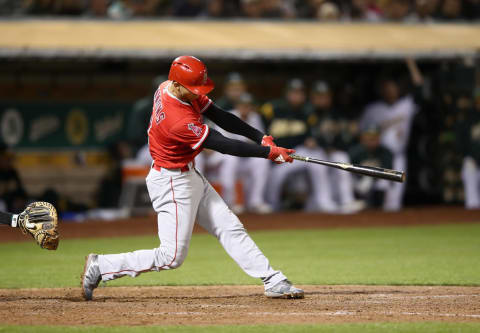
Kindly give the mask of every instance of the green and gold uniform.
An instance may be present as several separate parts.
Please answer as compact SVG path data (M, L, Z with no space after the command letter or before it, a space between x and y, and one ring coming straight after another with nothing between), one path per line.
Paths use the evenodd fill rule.
M287 148L294 148L304 143L309 134L309 128L307 122L308 116L312 113L313 109L310 103L303 103L300 107L294 108L284 99L281 99L266 103L261 107L260 111L264 119L268 134L274 136L276 145Z

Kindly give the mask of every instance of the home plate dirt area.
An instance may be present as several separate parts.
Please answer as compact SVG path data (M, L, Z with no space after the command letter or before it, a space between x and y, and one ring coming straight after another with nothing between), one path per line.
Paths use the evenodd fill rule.
M480 287L406 286L314 286L302 285L306 292L305 299L294 300L284 299L268 299L262 295L262 286L206 286L184 287L110 287L97 289L92 302L83 301L79 288L32 289L0 289L0 322L5 324L42 325L190 325L239 324L277 324L314 323L440 321L453 322L480 322Z

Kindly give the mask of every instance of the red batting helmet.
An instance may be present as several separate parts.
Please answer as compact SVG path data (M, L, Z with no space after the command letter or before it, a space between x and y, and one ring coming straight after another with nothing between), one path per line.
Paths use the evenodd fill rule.
M180 56L173 61L170 69L168 79L179 83L193 93L197 95L204 95L209 93L214 88L214 84L212 80L207 77L207 69L202 61L192 56Z

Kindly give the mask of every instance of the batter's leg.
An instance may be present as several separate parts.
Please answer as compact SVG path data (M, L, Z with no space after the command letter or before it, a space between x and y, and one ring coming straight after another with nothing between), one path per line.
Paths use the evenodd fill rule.
M161 244L158 248L116 254L98 255L98 263L103 282L128 275L134 277L144 272L151 271L157 271L177 268L182 264L187 254L197 210L203 190L203 181L194 170L184 173L174 172L164 169L160 172L152 169L147 179L147 186L154 208L158 215L158 233Z
M197 222L205 229L219 240L226 251L243 270L249 275L256 278L261 278L264 283L266 290L279 282L286 279L282 272L274 270L270 265L269 261L260 250L247 233L244 227L235 214L230 210L222 199L205 178L204 185L205 192L198 208Z

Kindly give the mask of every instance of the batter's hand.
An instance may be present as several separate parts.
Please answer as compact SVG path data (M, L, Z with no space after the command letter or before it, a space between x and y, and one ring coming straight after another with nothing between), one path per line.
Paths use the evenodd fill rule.
M267 158L273 161L277 164L281 164L286 162L291 163L293 162L293 158L289 155L295 153L295 149L291 149L283 148L284 147L271 146L270 148L270 152Z
M261 144L263 146L276 147L276 145L273 140L274 140L272 136L270 136L264 135L262 139Z

